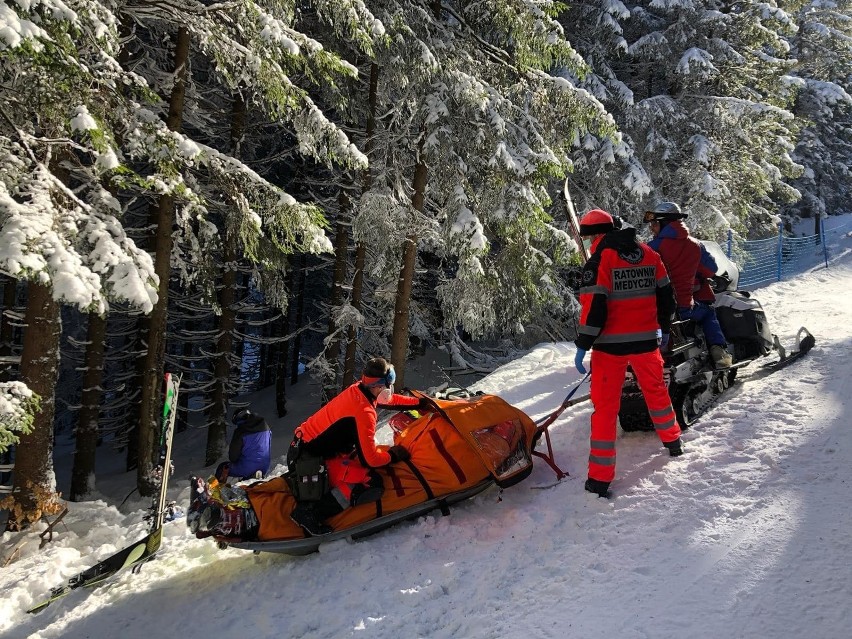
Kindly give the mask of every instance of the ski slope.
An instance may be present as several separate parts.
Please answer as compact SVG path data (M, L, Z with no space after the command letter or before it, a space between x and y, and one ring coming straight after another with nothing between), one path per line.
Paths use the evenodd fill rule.
M551 428L558 463L572 475L550 489L531 490L555 479L540 459L530 479L501 493L494 489L456 507L450 517L428 516L357 542L337 541L304 558L218 549L213 542L192 538L181 520L166 524L162 552L137 575L123 573L99 589L77 591L35 616L23 612L69 576L144 535L140 499L131 511L118 512L112 499L74 504L51 543L39 552L36 533L0 537L0 566L14 551L16 560L0 570L0 638L159 637L320 638L608 638L781 638L848 639L852 634L852 433L852 237L841 236L830 265L756 291L774 331L786 344L803 324L816 336L816 346L804 359L772 375L747 379L754 366L741 371L742 379L684 435L686 455L670 459L652 433L620 434L613 500L599 499L583 491L591 406L586 403L571 408ZM500 395L537 419L555 409L579 377L573 367L573 344L542 344L473 386ZM170 496L187 503L187 476L201 455L178 445ZM296 409L275 428L279 453L296 418ZM127 493L135 474L115 473L115 494Z

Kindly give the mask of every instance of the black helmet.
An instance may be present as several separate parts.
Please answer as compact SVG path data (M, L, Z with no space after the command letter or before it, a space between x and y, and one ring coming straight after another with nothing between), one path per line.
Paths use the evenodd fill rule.
M652 210L644 211L643 221L647 223L652 221L667 222L687 218L688 214L682 212L678 204L667 201L658 203Z
M233 423L238 424L242 423L248 420L253 415L249 409L245 408L238 408L233 411L232 418Z

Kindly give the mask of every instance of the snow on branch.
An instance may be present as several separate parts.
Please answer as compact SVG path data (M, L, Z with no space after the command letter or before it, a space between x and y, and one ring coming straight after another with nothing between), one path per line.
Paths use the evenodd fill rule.
M718 69L712 64L713 55L703 49L697 47L693 47L686 50L681 57L675 69L677 73L685 75L692 74L702 78L706 78L718 73Z
M14 381L0 383L0 453L5 452L10 446L18 443L20 435L31 433L34 416L39 410L39 398L22 382Z

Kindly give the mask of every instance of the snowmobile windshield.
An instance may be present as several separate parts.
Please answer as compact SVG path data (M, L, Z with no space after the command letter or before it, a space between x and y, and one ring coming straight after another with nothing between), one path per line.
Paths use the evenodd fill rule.
M703 240L701 242L709 253L710 253L716 262L718 268L716 273L717 275L726 274L731 281L726 290L737 290L739 275L739 267L732 261L731 261L723 250L716 242Z

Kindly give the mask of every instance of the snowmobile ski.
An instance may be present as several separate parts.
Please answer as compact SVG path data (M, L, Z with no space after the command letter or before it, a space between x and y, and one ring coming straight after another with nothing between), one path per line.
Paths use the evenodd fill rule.
M801 327L797 333L796 337L797 341L797 346L796 350L787 353L776 336L774 336L775 342L775 349L779 352L780 356L777 361L767 363L762 365L761 368L770 369L773 371L783 368L799 359L810 351L815 344L815 338L805 327Z
M69 578L65 584L52 588L48 598L26 611L29 613L38 613L55 601L69 594L77 588L96 586L126 568L132 568L134 572L138 571L142 564L153 558L160 548L162 540L162 527L166 511L171 509L166 500L166 493L171 464L171 453L180 378L167 373L165 377L166 387L161 429L159 463L157 470L161 478L159 491L152 499L152 504L146 517L151 522L149 533L137 542L126 547L89 568Z

